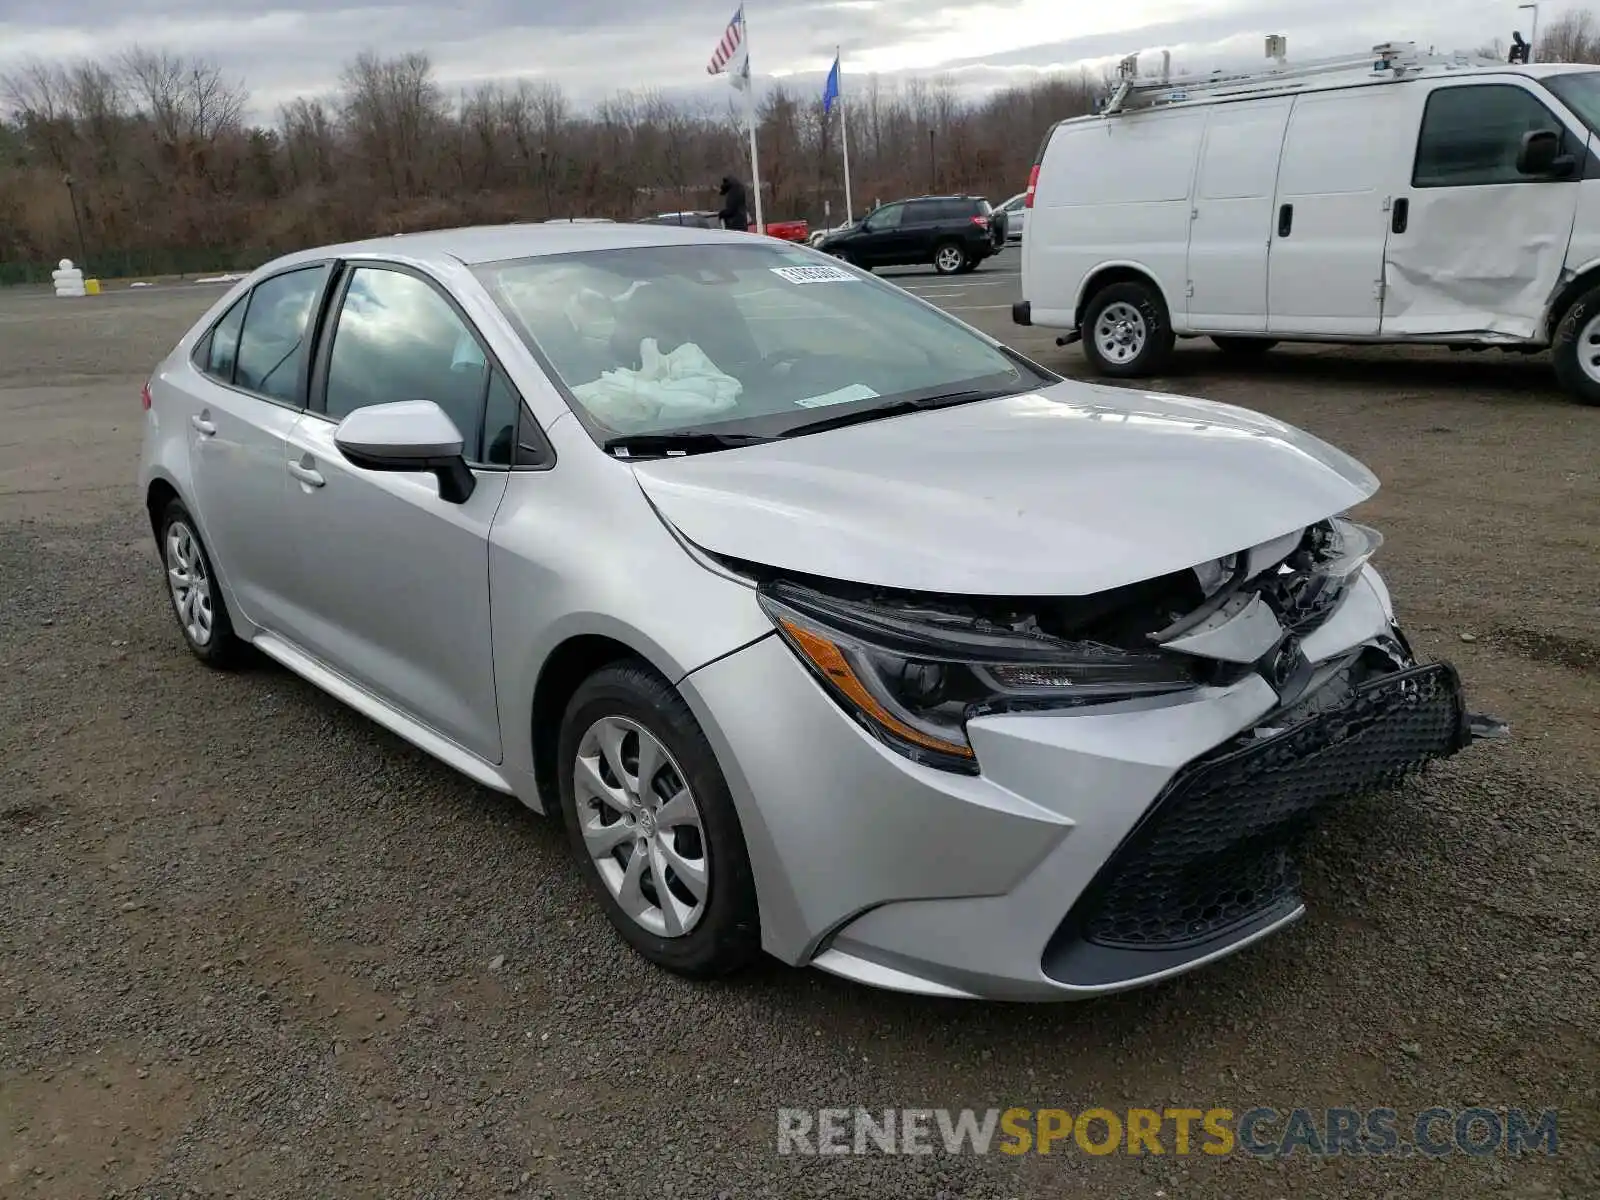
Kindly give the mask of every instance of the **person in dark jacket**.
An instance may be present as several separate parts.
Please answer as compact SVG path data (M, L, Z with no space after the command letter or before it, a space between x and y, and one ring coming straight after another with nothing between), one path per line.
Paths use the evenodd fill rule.
M725 229L747 231L750 225L750 221L745 186L733 176L725 176L720 183L719 192L723 199L723 205L717 214Z

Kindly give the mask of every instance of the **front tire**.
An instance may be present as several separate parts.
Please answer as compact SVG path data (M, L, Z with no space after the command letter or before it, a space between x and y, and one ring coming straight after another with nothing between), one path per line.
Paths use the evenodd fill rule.
M1600 288L1595 288L1584 294L1567 310L1557 328L1551 349L1553 366L1558 380L1565 391L1579 402L1588 405L1600 405Z
M1101 375L1122 378L1143 377L1159 372L1169 360L1175 341L1167 307L1159 291L1149 284L1137 281L1123 281L1106 286L1094 294L1086 307L1080 330L1082 345L1091 366Z
M580 686L566 709L559 741L561 803L571 845L612 926L633 949L655 965L684 976L703 979L724 976L749 964L760 952L760 926L754 878L736 809L711 747L683 697L644 663L633 661L603 667Z
M241 662L246 645L235 633L209 556L198 531L198 525L182 502L174 498L163 508L158 526L158 541L167 578L169 599L185 641L192 653L205 665L219 669L230 669Z

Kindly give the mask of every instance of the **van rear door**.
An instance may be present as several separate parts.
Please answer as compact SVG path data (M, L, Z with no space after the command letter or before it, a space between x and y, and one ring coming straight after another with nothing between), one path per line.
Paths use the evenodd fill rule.
M1559 282L1578 205L1588 138L1581 126L1564 120L1520 77L1506 76L1490 81L1443 82L1414 98L1422 116L1413 159L1399 177L1410 186L1397 189L1387 248L1382 333L1395 337L1474 333L1532 337ZM1517 159L1524 133L1549 129L1562 139L1559 152L1576 160L1569 175L1522 174Z
M1366 337L1379 333L1385 242L1388 228L1387 189L1413 138L1401 125L1407 112L1406 85L1386 83L1297 95L1294 101L1278 175L1268 276L1268 330L1273 333Z
M1105 268L1129 268L1152 279L1162 292L1174 321L1182 322L1194 174L1206 120L1205 110L1199 107L1127 112L1108 118L1087 118L1058 125L1042 158L1024 245L1022 284L1034 325L1071 328L1092 277Z
M1188 326L1196 331L1259 332L1267 329L1268 258L1272 232L1274 192L1285 129L1293 103L1289 98L1214 105L1210 110L1196 183L1188 255Z

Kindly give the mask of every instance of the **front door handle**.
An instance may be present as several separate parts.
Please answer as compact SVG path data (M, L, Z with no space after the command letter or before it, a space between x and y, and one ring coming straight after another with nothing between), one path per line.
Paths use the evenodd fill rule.
M1408 227L1409 203L1408 198L1400 198L1395 200L1393 205L1391 229L1395 233L1405 233Z
M1289 236L1292 230L1293 214L1293 204L1284 204L1280 206L1278 221L1278 234L1281 239Z
M324 477L312 467L308 466L296 461L289 461L288 470L291 475L302 483L310 487L322 487L325 483Z
M191 416L191 423L194 429L204 436L213 436L216 432L216 425L204 416L196 414Z

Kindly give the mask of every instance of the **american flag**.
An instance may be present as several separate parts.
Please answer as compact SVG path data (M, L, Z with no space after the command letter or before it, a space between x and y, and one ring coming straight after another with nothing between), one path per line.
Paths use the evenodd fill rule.
M708 64L707 73L713 75L723 73L740 49L744 38L744 14L742 4L727 27Z

